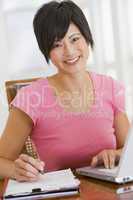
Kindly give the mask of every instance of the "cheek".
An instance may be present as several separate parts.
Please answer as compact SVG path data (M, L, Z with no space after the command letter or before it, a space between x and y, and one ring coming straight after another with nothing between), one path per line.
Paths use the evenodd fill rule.
M79 43L78 45L81 50L82 48L82 51L87 51L88 53L89 47L89 46L83 38Z
M58 50L54 50L50 52L50 60L54 63L60 62L62 59L62 52L60 50L56 51Z
M87 46L85 54L86 56L86 58L88 58L90 53L89 47Z
M54 65L55 64L58 62L58 54L56 52L52 51L50 54L50 59Z
M88 58L89 54L89 46L85 43L81 43L80 47L82 51L84 57L87 58Z

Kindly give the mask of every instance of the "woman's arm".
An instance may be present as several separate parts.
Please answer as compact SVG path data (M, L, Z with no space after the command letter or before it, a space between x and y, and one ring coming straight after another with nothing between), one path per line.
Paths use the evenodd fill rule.
M114 126L115 132L117 143L117 149L121 149L124 145L126 138L130 125L127 115L124 113L120 113L116 115L114 119Z
M27 181L31 179L36 177L38 173L38 169L42 167L40 163L36 160L26 155L22 155L19 157L20 154L24 146L26 139L31 132L33 127L33 123L31 118L26 114L22 111L14 107L12 107L10 111L7 123L4 131L0 139L0 176L4 177L15 178L18 180L22 181L23 180Z
M115 165L115 161L119 159L121 155L122 149L124 145L126 138L130 125L127 115L124 113L118 113L114 118L114 126L116 138L117 144L117 148L116 150L110 149L106 149L102 151L98 154L92 158L91 165L93 167L94 167L99 164L103 163L106 168L113 168Z

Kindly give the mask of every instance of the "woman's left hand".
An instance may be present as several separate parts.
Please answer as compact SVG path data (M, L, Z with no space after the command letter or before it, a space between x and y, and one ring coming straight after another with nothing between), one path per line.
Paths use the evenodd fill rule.
M104 164L105 168L114 168L117 160L117 162L118 162L120 158L122 150L123 149L116 149L118 150L110 149L106 149L108 150L104 150L99 153L95 156L93 157L90 165L92 166L90 167L96 167L98 165Z

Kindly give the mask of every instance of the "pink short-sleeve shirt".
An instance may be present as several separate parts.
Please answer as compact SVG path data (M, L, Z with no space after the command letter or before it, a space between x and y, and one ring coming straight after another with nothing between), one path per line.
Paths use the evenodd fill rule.
M11 104L16 107L20 109L28 115L32 119L34 124L33 129L31 135L32 139L36 146L41 159L46 163L45 167L46 171L58 170L65 168L75 168L89 165L91 158L99 152L105 149L116 149L116 139L114 127L113 128L114 116L121 112L125 112L125 97L124 88L122 84L108 76L98 74L91 72L90 74L93 84L95 96L95 102L91 107L88 112L82 113L66 112L56 99L54 95L53 88L50 86L47 78L43 78L38 80L27 86L22 88L14 99Z

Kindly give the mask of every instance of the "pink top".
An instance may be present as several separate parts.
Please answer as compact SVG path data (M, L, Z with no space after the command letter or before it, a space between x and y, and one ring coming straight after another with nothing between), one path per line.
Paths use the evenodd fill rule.
M11 104L27 113L34 123L33 130L31 136L38 150L41 159L45 162L46 166L45 167L47 171L57 170L65 168L74 168L89 165L91 158L99 152L105 149L116 149L116 139L114 131L113 124L114 116L119 112L125 112L125 102L124 87L118 82L109 77L91 72L90 75L92 80L95 93L95 101L88 112L82 113L66 112L56 99L54 95L53 90L50 86L47 78L43 78L36 81L29 85L24 87L20 90L15 98Z

